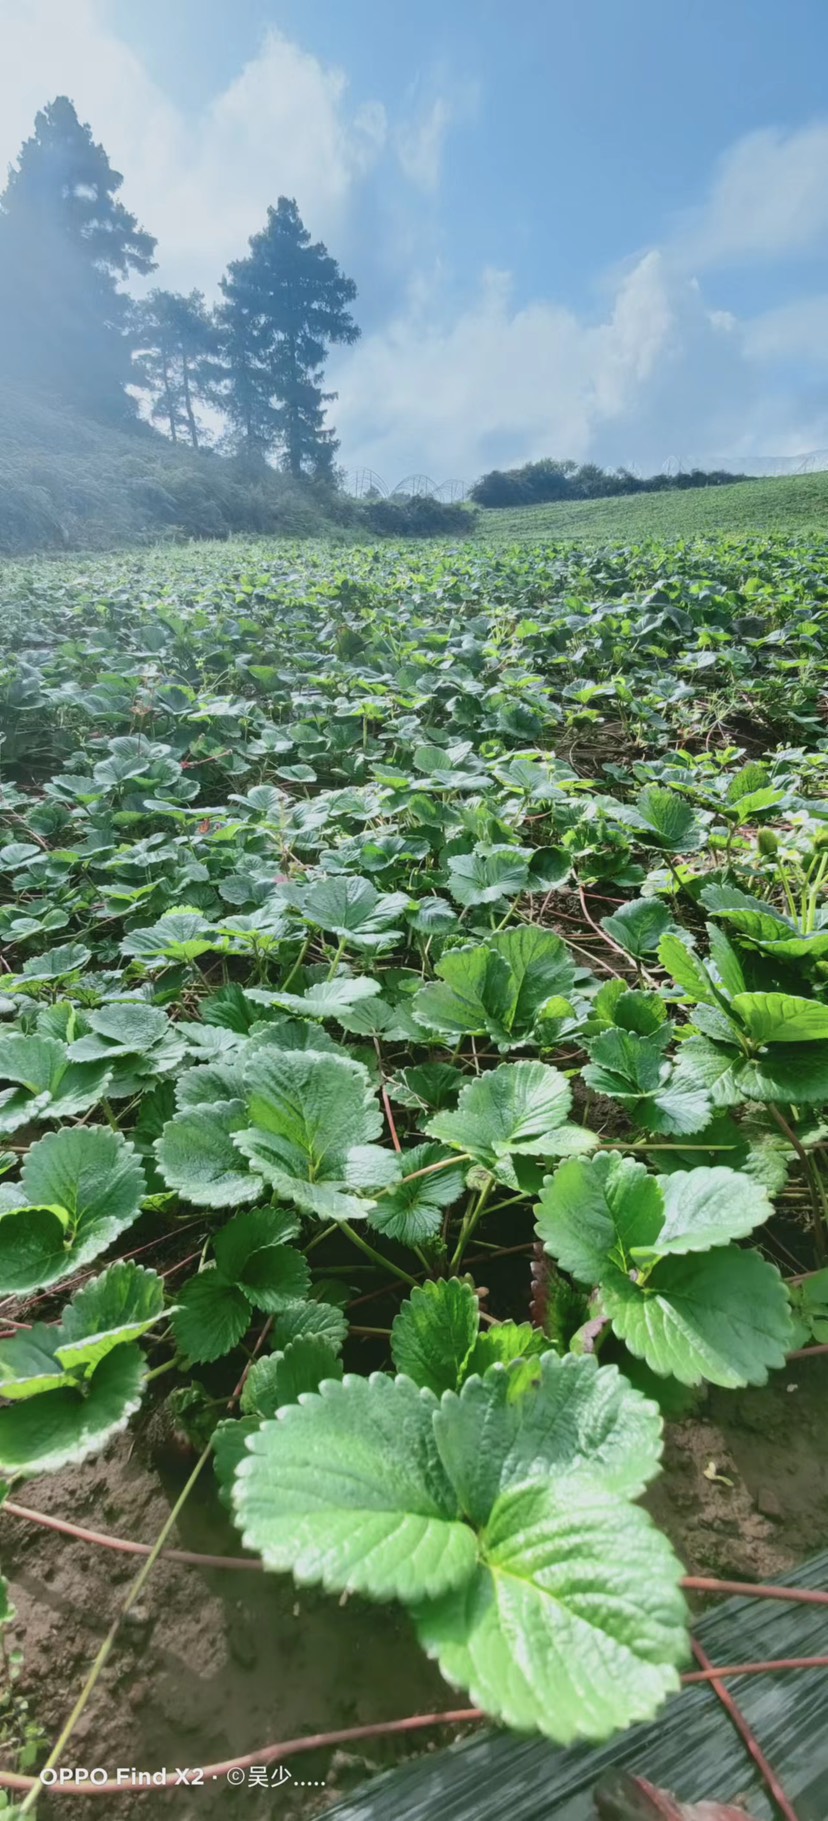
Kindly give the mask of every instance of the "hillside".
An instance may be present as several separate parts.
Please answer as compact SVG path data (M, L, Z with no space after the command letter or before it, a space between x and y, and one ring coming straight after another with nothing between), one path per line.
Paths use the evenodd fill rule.
M557 538L638 542L649 537L664 539L691 537L700 534L744 534L773 531L800 535L812 532L824 535L828 529L828 471L792 477L755 479L728 486L525 507L479 510L475 536L501 542L532 542Z
M142 422L121 430L80 418L61 406L5 388L0 391L0 553L116 548L173 537L223 537L232 532L343 536L336 502L269 469L252 475L242 464L210 452L177 447Z

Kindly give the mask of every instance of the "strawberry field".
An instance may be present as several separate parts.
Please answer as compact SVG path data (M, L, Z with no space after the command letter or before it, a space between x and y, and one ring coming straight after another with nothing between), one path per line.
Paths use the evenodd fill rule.
M246 1621L261 1664L272 1590L316 1642L303 1661L364 1634L376 1656L377 1728L421 1705L567 1743L601 1740L658 1712L691 1669L691 1605L702 1587L658 1501L666 1433L692 1437L761 1396L822 1398L828 1319L828 543L780 538L615 547L333 549L242 544L6 569L0 576L0 1469L6 1690L0 1712L6 1798L18 1814L104 1812L88 1792L43 1793L37 1774L81 1761L103 1701L122 1711L139 1670L112 1681L125 1633L185 1539L188 1612L209 1567L260 1588ZM24 1568L30 1540L59 1568L66 1550L92 1551L99 1578L119 1566L109 1627L85 1632L45 1704L26 1641L39 1622ZM140 1463L159 1424L176 1452L162 1498L132 1495L127 1531L100 1491L106 1462ZM239 1727L208 1773L284 1759L286 1701L275 1691L267 1736ZM348 1727L323 1726L312 1772L321 1786ZM158 1813L139 1789L111 1787L113 1814ZM712 1459L712 1497L733 1481Z

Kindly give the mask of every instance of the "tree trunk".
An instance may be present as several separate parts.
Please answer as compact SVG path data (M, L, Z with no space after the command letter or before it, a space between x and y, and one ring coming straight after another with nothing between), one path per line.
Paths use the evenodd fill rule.
M177 444L177 433L175 407L170 382L169 369L166 354L162 356L163 362L163 384L166 410L169 423L172 443Z
M197 428L192 406L188 367L186 355L182 349L182 368L183 388L185 408L191 441L193 448L198 449L199 446Z

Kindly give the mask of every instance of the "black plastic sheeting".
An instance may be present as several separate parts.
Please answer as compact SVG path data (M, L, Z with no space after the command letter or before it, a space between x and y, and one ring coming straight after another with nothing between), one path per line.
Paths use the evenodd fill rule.
M485 1732L425 1756L373 1780L324 1814L329 1821L504 1821L596 1821L591 1791L610 1768L625 1768L671 1790L684 1801L741 1801L756 1821L777 1821L777 1811L759 1772L720 1700L708 1685L692 1685L671 1700L656 1721L621 1734L605 1746L559 1749L537 1738ZM828 1670L804 1670L729 1679L727 1684L801 1821L828 1821ZM828 1608L739 1597L705 1613L692 1627L713 1665L828 1654ZM784 1578L783 1585L828 1589L828 1551Z

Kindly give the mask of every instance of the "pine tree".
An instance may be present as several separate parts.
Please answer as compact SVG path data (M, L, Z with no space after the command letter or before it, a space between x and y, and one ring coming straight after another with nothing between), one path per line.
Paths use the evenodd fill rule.
M8 376L48 390L92 415L118 418L135 412L125 389L131 380L130 303L117 284L133 273L145 274L153 270L155 241L116 197L123 180L66 97L58 97L36 116L34 135L24 143L0 201L0 359Z
M225 301L220 311L224 350L230 373L227 408L241 445L255 455L277 449L283 466L294 476L332 477L337 438L325 423L325 406L337 395L323 391L320 382L329 345L355 342L360 332L347 307L356 298L356 284L344 276L322 242L312 243L294 201L280 196L276 210L269 208L265 229L251 238L249 256L231 263L221 285Z
M137 347L136 381L150 392L152 399L151 413L154 421L165 421L173 442L177 442L180 432L197 449L202 435L195 414L194 404L216 402L224 370L218 358L219 339L217 328L206 306L203 294L196 290L187 295L157 289L134 308L134 324Z

